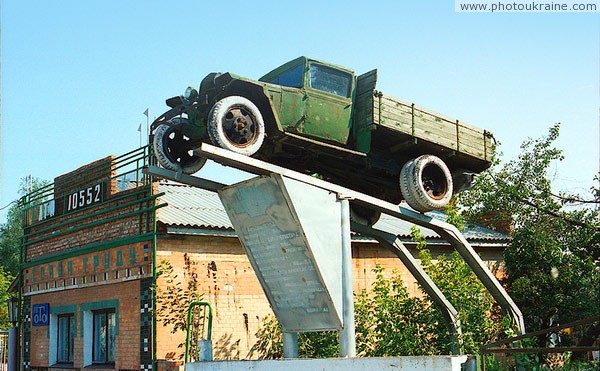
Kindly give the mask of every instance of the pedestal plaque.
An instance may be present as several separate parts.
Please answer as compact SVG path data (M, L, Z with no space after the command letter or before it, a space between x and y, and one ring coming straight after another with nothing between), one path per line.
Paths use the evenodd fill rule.
M338 330L342 328L341 239L341 216L340 205L335 194L275 174L254 178L219 190L219 195L271 305L285 332L300 332L326 330Z

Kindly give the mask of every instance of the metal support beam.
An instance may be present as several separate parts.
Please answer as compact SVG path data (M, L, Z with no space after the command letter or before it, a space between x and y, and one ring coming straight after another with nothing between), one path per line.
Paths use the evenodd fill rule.
M155 166L149 166L143 169L143 172L148 175L156 176L156 177L175 181L180 183L185 184L204 189L213 191L215 192L227 185L221 183L209 180L188 175L181 172L177 172L169 170Z
M461 233L453 226L447 223L398 205L393 204L356 191L278 166L238 154L206 144L202 145L194 150L194 154L211 159L216 162L252 173L262 175L276 173L337 194L351 200L357 204L435 231L455 248L479 279L505 312L511 316L521 335L525 330L523 315L517 306ZM209 190L216 190L224 185L212 181L158 168L149 167L147 173Z
M283 344L284 358L298 358L298 332L283 332L282 336L283 340Z
M398 257L428 295L441 312L448 329L452 343L451 348L452 353L457 355L462 354L462 350L459 346L457 336L461 335L461 326L457 311L437 286L423 269L419 263L397 236L380 230L356 223L352 223L352 230L366 236L374 238Z
M348 199L340 199L341 209L341 224L342 260L342 300L343 308L342 312L343 322L343 327L340 333L340 357L351 358L356 357L355 321L354 314L353 280L352 273L353 268L352 259L351 235L350 220L350 208Z
M455 248L504 311L510 315L521 334L525 333L524 319L522 313L511 298L456 227L444 222L411 210L338 185L333 184L298 172L238 154L206 144L202 145L194 150L195 154L211 159L226 166L230 166L256 174L262 174L277 173L283 176L303 182L336 193L352 200L359 205L372 209L435 231Z

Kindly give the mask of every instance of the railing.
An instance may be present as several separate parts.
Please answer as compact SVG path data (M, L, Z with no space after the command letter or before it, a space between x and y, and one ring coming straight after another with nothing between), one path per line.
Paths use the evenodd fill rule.
M211 341L212 325L212 319L213 313L210 303L197 301L198 302L191 302L188 308L187 321L186 341L185 348L185 363L202 360L202 350L199 346L199 341L204 340Z
M589 326L600 323L600 316L596 316L556 326L550 328L512 337L485 345L481 348L480 353L482 357L482 370L486 370L485 356L498 354L511 355L515 355L515 365L518 367L520 362L527 369L531 369L537 361L528 359L533 357L523 356L526 355L550 354L553 353L558 354L570 352L586 353L589 352L600 352L600 346L598 336L594 337L597 345L593 346L587 345L583 346L569 344L574 336L576 332L585 333ZM542 337L550 339L550 344L546 343L547 347L527 347L527 339ZM566 346L561 346L561 344L566 344ZM521 355L519 360L517 355Z
M63 186L59 195L55 194L55 184L49 184L29 193L19 200L20 204L24 207L24 226L35 226L55 217L83 209L104 201L105 195L110 196L148 184L148 179L142 172L142 168L148 164L149 152L149 147L145 146L113 159L109 167L106 162L101 162L86 169L88 173L98 172L98 182L92 185L89 184L89 178L84 177L80 182L76 180L67 186Z

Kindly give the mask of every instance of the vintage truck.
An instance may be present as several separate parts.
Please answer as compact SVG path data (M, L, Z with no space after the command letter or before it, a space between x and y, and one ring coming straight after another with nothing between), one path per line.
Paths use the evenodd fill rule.
M474 175L490 167L494 146L493 136L488 132L432 112L419 106L390 97L376 90L377 69L356 77L350 69L304 57L299 57L269 72L257 81L228 73L210 73L202 80L198 89L189 86L183 95L170 98L166 102L170 109L152 123L150 140L159 163L165 168L190 174L199 170L206 160L195 155L192 149L205 142L245 155L259 158L294 170L317 175L326 180L396 203L404 199L413 208L421 212L444 208L453 194L468 188Z

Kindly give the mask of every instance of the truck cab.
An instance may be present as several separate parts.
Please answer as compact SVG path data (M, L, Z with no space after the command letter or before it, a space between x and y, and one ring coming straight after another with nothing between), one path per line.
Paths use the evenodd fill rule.
M277 85L281 87L281 97L275 108L285 131L316 138L342 146L347 146L352 130L352 118L353 96L355 85L355 77L353 71L337 66L304 57L299 57L264 75L259 81Z

